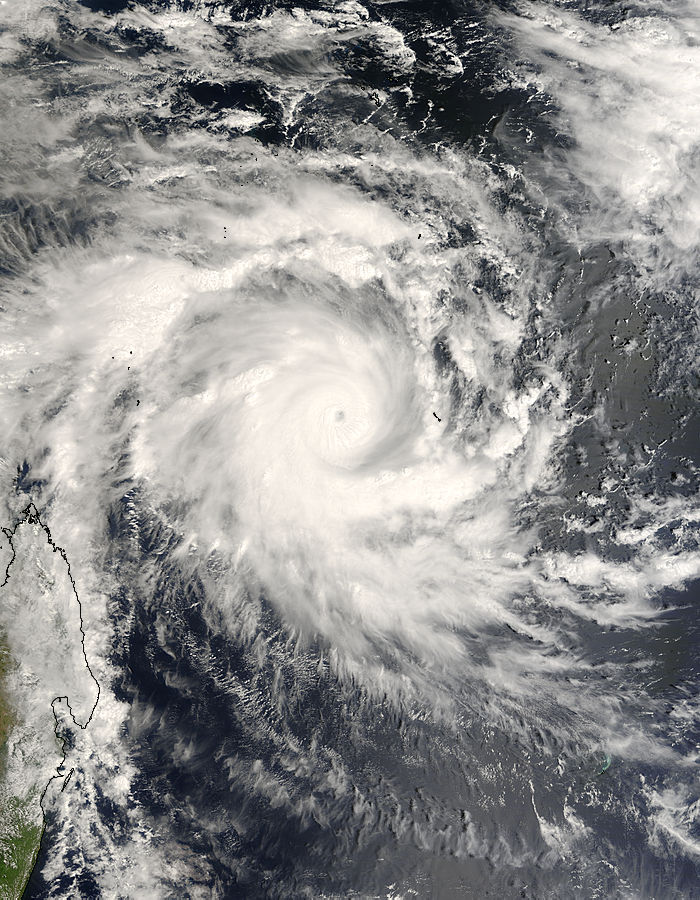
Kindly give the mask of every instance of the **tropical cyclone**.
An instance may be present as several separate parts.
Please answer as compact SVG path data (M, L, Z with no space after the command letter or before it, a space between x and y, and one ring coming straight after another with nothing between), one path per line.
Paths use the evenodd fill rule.
M66 767L66 748L59 734L74 725L84 729L92 718L100 691L85 657L80 605L68 562L61 548L55 544L47 527L43 525L34 506L30 504L15 529L2 528L4 539L2 550L7 572L0 596L0 632L6 641L2 688L10 718L4 745L0 749L0 896L10 898L20 896L32 867L43 828L44 802L49 785L57 778L64 786L73 770Z
M383 662L393 654L396 640L428 664L451 647L461 653L451 634L456 626L474 627L509 615L499 604L520 577L516 566L526 544L514 535L503 503L498 454L475 453L468 459L446 448L442 427L433 418L428 398L438 386L389 302L376 300L366 311L358 300L339 309L331 285L316 283L317 303L299 299L300 287L280 288L276 301L247 303L245 289L230 297L207 295L193 298L174 329L168 352L149 373L149 393L138 428L132 465L163 498L179 497L190 539L205 553L213 549L243 576L251 572L291 626L308 634L321 633L343 648L347 665L374 652ZM497 564L484 561L483 535L488 535L488 554Z

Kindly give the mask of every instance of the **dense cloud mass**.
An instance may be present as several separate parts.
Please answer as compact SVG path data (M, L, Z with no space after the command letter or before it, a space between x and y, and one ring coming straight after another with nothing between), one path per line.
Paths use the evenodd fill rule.
M8 2L0 11L1 276L2 280L0 500L2 524L13 528L31 501L65 555L81 605L85 652L101 694L88 728L65 728L69 784L47 795L47 827L28 897L686 897L698 890L697 536L700 20L692 3L251 2ZM28 530L0 601L0 626L27 671L41 674L50 638L17 616L26 572L43 584L47 565ZM61 663L61 683L92 696L76 635ZM59 558L47 591L69 591ZM36 698L53 692L53 681L38 674Z

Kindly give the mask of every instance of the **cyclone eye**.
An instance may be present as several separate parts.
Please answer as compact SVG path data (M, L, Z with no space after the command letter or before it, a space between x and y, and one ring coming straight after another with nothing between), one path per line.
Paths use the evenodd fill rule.
M335 416L335 421L337 422L341 422L345 420L345 414L344 410L340 409L336 411Z

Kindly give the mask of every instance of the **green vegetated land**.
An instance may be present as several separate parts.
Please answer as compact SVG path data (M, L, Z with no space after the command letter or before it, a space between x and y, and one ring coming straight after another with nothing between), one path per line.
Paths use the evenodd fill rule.
M6 803L7 786L2 790L6 776L7 762L7 739L16 721L15 715L5 691L6 678L11 662L10 652L5 636L0 633L0 796L3 800L0 810L0 900L17 900L21 897L35 862L39 847L43 827L32 819L31 813L38 802L38 797L20 798L11 796Z
M28 808L39 800L36 797L30 803L13 797L7 808L0 812L0 896L3 900L17 900L21 897L34 865L39 848L43 828L31 820L28 814Z

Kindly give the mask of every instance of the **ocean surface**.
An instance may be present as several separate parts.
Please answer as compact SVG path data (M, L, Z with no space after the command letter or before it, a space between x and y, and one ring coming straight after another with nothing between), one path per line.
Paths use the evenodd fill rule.
M700 898L699 544L700 6L683 0L518 2L165 2L4 0L0 9L0 524L10 529L31 502L67 559L82 611L86 657L100 687L100 701L84 731L63 722L70 782L46 795L46 828L25 898L476 898ZM44 653L45 644L27 639L24 653Z

